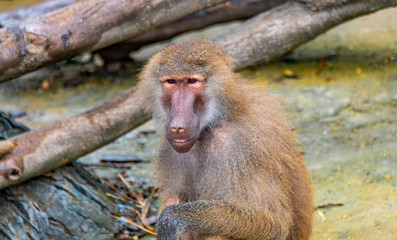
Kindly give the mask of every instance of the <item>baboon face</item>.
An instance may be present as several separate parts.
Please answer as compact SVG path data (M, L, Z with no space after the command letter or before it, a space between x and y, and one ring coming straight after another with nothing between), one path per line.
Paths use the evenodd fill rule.
M188 152L193 146L199 137L200 131L200 124L206 103L206 98L204 93L205 81L204 77L199 74L175 74L162 76L160 79L163 90L162 102L167 116L165 134L170 144L176 151L181 153Z
M223 54L219 49L214 46L203 41L178 43L167 48L152 57L141 75L141 87L145 90L144 95L153 102L144 103L153 111L155 118L165 125L165 134L167 139L175 151L182 153L188 152L192 148L199 138L201 132L207 127L213 127L220 121L218 120L225 118L225 112L228 112L228 98L224 93L228 81L232 78L233 71L231 67L231 59Z

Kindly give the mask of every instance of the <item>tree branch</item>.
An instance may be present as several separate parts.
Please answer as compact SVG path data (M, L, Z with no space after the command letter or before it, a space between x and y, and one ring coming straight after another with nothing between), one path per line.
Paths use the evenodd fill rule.
M10 185L16 184L49 171L74 160L112 141L148 120L149 116L144 113L135 96L135 87L125 93L98 107L74 117L48 126L44 128L18 135L6 141L15 143L14 149L0 159L0 189L4 188Z
M286 53L315 38L321 34L335 26L353 18L374 12L378 10L397 5L397 0L363 0L359 1L353 1L348 4L340 5L328 8L324 10L314 12L308 9L306 5L296 2L288 2L271 10L258 15L215 39L216 43L223 47L224 51L236 59L235 65L237 69L269 61Z

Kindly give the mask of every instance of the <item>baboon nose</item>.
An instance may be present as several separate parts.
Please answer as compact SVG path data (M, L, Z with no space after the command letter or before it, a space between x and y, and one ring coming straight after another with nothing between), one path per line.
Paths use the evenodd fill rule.
M178 133L182 133L186 130L182 127L177 127L171 126L170 128L171 132Z

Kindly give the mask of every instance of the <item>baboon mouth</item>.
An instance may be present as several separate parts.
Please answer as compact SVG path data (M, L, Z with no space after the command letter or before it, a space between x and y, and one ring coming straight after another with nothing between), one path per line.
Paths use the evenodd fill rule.
M186 143L190 142L194 140L194 138L190 139L172 139L173 142L178 143Z
M175 139L174 138L168 139L171 145L177 152L182 153L188 152L193 146L195 143L197 139L197 137L192 137L194 138L187 139L183 138Z

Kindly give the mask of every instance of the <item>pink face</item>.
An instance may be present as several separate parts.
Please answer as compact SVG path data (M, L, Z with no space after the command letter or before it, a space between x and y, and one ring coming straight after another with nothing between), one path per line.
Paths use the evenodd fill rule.
M188 152L196 142L199 136L200 125L200 121L204 111L204 107L206 100L204 93L205 80L203 76L198 74L175 74L161 77L160 80L162 84L163 92L162 102L167 114L166 129L166 136L170 144L177 152L182 153Z

